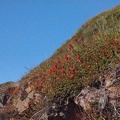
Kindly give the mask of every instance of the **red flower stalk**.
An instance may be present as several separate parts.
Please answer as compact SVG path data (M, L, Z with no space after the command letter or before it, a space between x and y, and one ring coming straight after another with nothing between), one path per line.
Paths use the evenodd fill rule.
M70 77L72 79L76 76L73 74L71 74Z
M73 48L71 44L68 44L68 49L69 49Z
M70 68L70 70L74 72L75 70L75 68Z
M62 62L61 67L64 67L65 63L63 63Z
M53 70L53 68L50 68L51 73Z
M65 55L66 60L70 59L69 58L69 56L67 55Z
M106 55L106 58L109 59L110 57L110 53L109 51Z
M77 55L76 58L79 59L80 59L80 55Z
M105 51L106 50L102 49L101 52L104 53Z
M66 73L64 67L61 71L62 73Z
M42 78L46 77L45 76L45 74L42 74Z
M71 62L70 67L73 67L73 64Z
M89 65L88 64L87 69L90 69L91 67L91 65Z
M42 87L41 83L37 83L36 87L40 88L41 87Z
M57 76L58 72L58 69L57 68L53 68L54 75L55 73Z
M116 43L114 44L119 45L119 42L117 41L114 42Z
M73 38L74 41L77 42L77 38Z
M57 60L58 63L60 63L60 60Z
M48 70L48 74L51 74L51 70Z
M53 63L54 67L57 67L57 63L55 62Z
M59 70L55 67L53 69L54 72Z

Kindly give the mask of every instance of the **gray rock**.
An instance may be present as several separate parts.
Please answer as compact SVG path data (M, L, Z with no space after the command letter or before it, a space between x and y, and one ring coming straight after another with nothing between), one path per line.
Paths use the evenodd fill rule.
M3 104L1 102L0 104L0 109L4 108L3 107Z

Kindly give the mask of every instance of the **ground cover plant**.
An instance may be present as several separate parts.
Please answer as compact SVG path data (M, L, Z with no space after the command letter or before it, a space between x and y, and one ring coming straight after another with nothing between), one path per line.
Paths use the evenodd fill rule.
M36 86L35 87L35 89L38 89L46 94L49 94L50 97L59 94L64 95L68 94L72 95L77 94L77 93L82 87L87 85L93 81L96 77L99 74L106 69L110 67L114 67L115 64L119 61L120 57L120 24L119 26L120 20L120 9L118 5L117 7L112 10L110 10L99 15L85 23L74 35L71 39L67 41L64 45L53 54L53 56L41 64L41 65L30 71L30 73L26 75L23 79L23 81L32 81L30 85Z

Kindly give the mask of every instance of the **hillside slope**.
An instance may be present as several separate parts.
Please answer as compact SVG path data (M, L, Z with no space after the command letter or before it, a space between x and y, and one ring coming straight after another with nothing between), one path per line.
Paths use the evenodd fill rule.
M119 117L120 113L119 109L120 101L120 95L118 91L116 91L116 96L112 97L117 100L117 102L113 105L110 100L109 101L112 89L115 93L115 89L119 90L120 80L120 6L118 6L97 16L87 21L74 35L71 39L66 41L67 42L52 55L49 59L42 63L37 67L32 70L26 75L17 83L7 83L0 85L0 120L27 120L32 119L37 120L63 120L83 120L83 118L90 119L96 119L102 120L103 118L110 119L115 119ZM95 100L92 104L88 96L92 95L91 91L95 91L98 92L93 95L100 99ZM109 110L112 115L108 115L108 109L105 105L109 106ZM98 108L97 103L99 103L103 106ZM81 91L83 91L81 96L77 96ZM96 109L90 109L96 105L97 107ZM100 111L97 116L98 109ZM71 113L75 113L73 114L71 118ZM113 106L110 106L112 104Z

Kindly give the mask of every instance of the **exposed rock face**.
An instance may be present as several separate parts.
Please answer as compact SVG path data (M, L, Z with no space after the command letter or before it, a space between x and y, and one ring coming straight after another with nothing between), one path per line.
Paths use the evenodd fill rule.
M53 103L52 107L49 109L48 114L48 120L77 120L79 116L78 115L81 110L82 112L82 108L75 104L75 103L71 97L68 101L68 103L63 105L63 107L58 106L58 104Z
M73 98L66 99L68 98L66 97L64 97L56 96L51 103L51 105L46 111L42 113L37 113L40 114L42 116L40 120L45 120L42 118L47 116L48 117L44 119L47 120L80 120L87 119L96 120L100 118L102 116L107 120L111 120L120 117L120 68L119 64L115 69L108 70L108 72L105 71L104 75L103 73L103 78L100 75L99 78L100 81L98 81L99 85L99 88L98 86L94 87L88 86L82 89L80 93L76 96ZM102 80L104 80L103 82Z
M3 107L3 104L1 102L0 104L0 109L4 108Z

